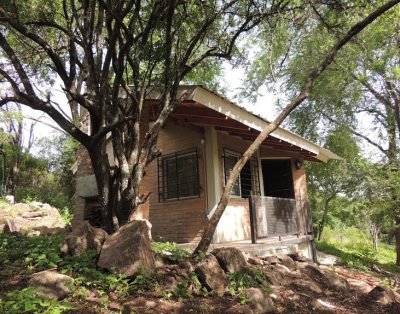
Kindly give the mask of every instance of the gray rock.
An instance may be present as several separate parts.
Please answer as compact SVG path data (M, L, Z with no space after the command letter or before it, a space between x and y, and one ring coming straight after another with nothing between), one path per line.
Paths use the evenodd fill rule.
M317 266L308 265L300 270L305 274L317 283L321 287L339 291L349 291L349 285L346 279L339 276L333 272L329 271L324 274Z
M396 302L400 303L400 294L396 292L389 288L382 286L377 286L374 288L368 293L369 299L373 301L384 305L389 304Z
M242 295L249 299L248 303L254 314L258 314L271 312L275 309L273 301L271 297L266 293L260 289L258 288L249 288L242 291L241 294Z
M310 262L311 260L301 255L300 253L296 252L294 253L290 253L286 255L288 256L294 260L295 261L304 263L305 262Z
M267 281L269 284L278 286L282 284L282 282L284 279L284 277L282 273L274 269L268 269L264 270L265 277Z
M239 249L230 247L222 247L224 248L219 248L214 250L211 252L217 259L220 265L224 270L226 272L237 272L241 270L245 265L246 267L246 261L242 253Z
M78 229L75 230L67 236L62 247L61 248L61 252L66 255L79 256L89 250L94 250L97 255L100 254L103 244L108 236L107 232L99 228L95 228L90 225L86 220L83 225Z
M265 263L262 259L255 257L248 257L247 261L249 264L256 265L256 266L259 265L264 265Z
M42 234L40 231L45 229L46 233L45 235L50 235L59 232L65 228L65 225L60 214L57 209L50 206L51 205L37 202L34 202L29 204L21 203L13 204L2 210L1 218L5 223L3 230L6 233L20 233L28 235L33 235Z
M282 256L284 257L280 258L280 263L288 268L293 271L297 270L297 267L296 263L291 257L287 256Z
M118 231L108 237L105 241L101 250L101 251L97 265L115 273L123 274L126 276L132 276L141 271L150 273L154 271L154 258L150 243L148 228L145 221L134 220L121 227Z
M327 278L327 284L328 288L333 289L331 290L341 291L345 292L349 290L350 287L348 282L345 278L341 277L332 271L327 271L324 273L326 280Z
M151 242L152 240L152 235L151 233L152 225L149 220L143 219L135 219L138 221L142 221L146 223L148 230L148 235Z
M52 299L61 299L65 297L72 292L70 288L74 280L70 277L64 274L60 274L55 271L46 270L46 271L39 272L32 275L29 281L29 285L37 289L39 294L44 297Z
M263 260L269 264L273 264L272 265L280 263L280 261L278 257L276 256L264 256L266 257L262 257L262 261Z
M207 289L215 291L217 295L222 296L227 290L229 282L227 277L214 255L210 255L204 260L199 263L195 269L196 274L197 274L200 281L203 285L207 287Z

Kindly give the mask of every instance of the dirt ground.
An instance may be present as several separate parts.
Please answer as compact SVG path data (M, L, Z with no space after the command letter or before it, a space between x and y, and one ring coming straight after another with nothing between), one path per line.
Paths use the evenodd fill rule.
M348 280L350 287L349 292L339 292L326 289L318 289L314 281L295 272L287 272L280 284L271 286L274 291L272 295L276 309L272 313L357 313L361 314L370 313L400 313L400 303L394 303L386 305L382 305L369 297L368 292L385 280L386 276L375 272L368 272L342 267L334 267L335 272ZM120 312L126 302L125 311L129 310L133 313L228 313L253 313L249 306L240 304L239 300L227 294L221 298L215 296L186 298L181 300L162 298L153 292L149 292L140 296L121 300L109 300L107 308L100 311L104 313ZM99 308L94 309L90 301L74 304L77 308L73 313L99 313ZM333 270L329 267L321 266L322 270ZM93 306L98 301L94 297Z

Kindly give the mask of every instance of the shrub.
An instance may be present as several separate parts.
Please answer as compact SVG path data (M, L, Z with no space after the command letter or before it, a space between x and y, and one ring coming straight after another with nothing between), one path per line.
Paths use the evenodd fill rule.
M273 292L266 281L265 276L262 269L257 268L253 267L243 271L228 273L229 283L229 293L233 296L245 289L253 287L262 289L267 292Z
M190 252L188 250L180 248L176 243L172 242L152 242L151 247L152 245L152 250L156 253L164 255L167 255L170 260L177 263L181 262L185 260L190 256Z
M62 313L62 312L74 309L69 303L65 302L61 302L56 300L50 299L46 299L38 295L36 290L32 288L28 287L21 290L17 290L7 293L4 300L0 299L0 313L18 314L23 313L47 313L49 314Z

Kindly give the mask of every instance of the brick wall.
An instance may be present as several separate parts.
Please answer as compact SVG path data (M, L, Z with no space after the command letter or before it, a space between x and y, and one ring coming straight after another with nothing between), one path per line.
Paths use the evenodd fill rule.
M176 201L163 201L159 202L158 191L158 177L157 160L155 160L146 168L146 181L144 189L151 193L147 207L141 207L139 213L149 216L149 219L153 226L151 231L155 240L165 240L179 242L177 243L199 241L207 221L205 217L206 207L204 157L204 144L202 144L203 134L201 131L184 127L177 125L170 121L166 125L160 133L158 140L158 146L164 155L188 149L197 148L199 160L200 197L184 199Z

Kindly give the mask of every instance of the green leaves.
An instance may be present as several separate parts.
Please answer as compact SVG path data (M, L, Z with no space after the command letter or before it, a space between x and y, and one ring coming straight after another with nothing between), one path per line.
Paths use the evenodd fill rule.
M73 310L75 308L67 302L60 301L48 299L38 296L37 291L34 289L29 287L21 290L15 290L6 294L5 300L0 300L0 313L18 314L27 313L36 313L55 314L62 313L69 310Z

